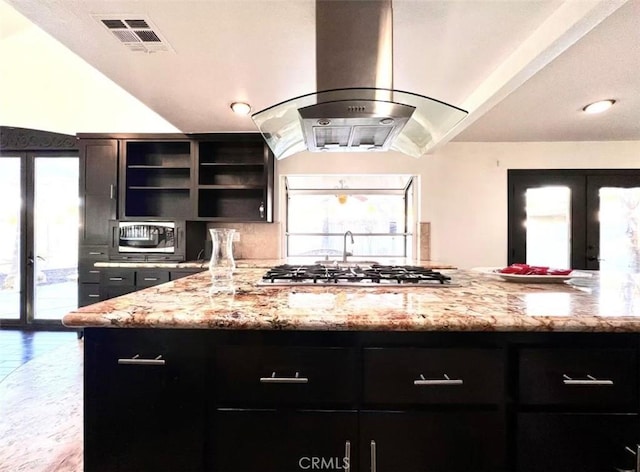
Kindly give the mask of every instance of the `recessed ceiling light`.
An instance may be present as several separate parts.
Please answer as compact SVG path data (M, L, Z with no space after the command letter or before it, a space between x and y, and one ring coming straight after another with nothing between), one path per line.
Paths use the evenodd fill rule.
M583 110L586 113L593 114L602 112L610 108L616 101L612 99L607 99L609 100L604 100L592 103L584 107Z
M242 102L233 102L230 106L234 113L242 115L246 115L250 113L251 109L251 107L248 103Z

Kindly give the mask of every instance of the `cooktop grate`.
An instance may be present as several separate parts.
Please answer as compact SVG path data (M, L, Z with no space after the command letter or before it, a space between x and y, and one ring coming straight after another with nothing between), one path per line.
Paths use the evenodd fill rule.
M376 284L413 286L428 285L451 285L451 277L428 268L413 266L380 265L376 264L364 266L355 265L351 266L299 265L286 264L271 268L263 275L261 285L296 285L301 284L372 285Z

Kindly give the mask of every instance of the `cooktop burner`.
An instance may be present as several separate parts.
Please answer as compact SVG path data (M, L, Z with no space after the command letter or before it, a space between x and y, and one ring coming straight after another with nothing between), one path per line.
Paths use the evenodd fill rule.
M381 265L375 264L364 266L352 265L345 267L341 266L309 265L294 265L287 264L270 268L263 277L259 285L309 285L318 284L327 285L331 284L343 286L347 285L358 286L386 285L407 286L451 286L451 277L424 267L412 266Z

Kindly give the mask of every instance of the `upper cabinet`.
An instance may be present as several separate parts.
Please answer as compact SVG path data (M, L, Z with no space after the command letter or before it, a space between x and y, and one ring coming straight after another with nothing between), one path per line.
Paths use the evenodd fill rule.
M80 244L105 245L109 243L109 220L117 218L117 206L119 142L115 139L81 139L79 143L80 157L80 171L79 194L82 201L80 220Z
M273 155L259 133L227 133L223 134L173 135L114 135L111 141L120 147L120 165L117 219L169 219L234 222L273 222ZM98 168L105 163L96 163L98 176L103 172ZM110 192L115 191L115 181Z
M210 136L198 142L197 161L197 218L202 219L224 221L264 221L269 222L273 221L272 211L273 185L273 156L260 134L239 133Z
M190 219L193 213L192 196L192 142L188 140L151 141L143 140L126 140L124 144L124 157L122 165L123 187L120 194L124 203L121 207L121 217L126 218L132 217L171 218Z

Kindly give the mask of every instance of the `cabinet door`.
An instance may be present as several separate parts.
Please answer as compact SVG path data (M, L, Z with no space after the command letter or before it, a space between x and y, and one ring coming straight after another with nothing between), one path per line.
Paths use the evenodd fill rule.
M204 471L204 353L198 332L170 332L158 329L141 330L135 329L105 330L87 328L85 335L85 472L117 472Z
M83 201L80 218L81 229L80 244L109 244L109 219L116 219L117 211L118 143L116 139L88 139L80 141L80 196Z
M355 460L355 449L357 429L357 413L349 411L288 411L224 410L216 413L212 432L215 446L211 454L210 460L216 472L297 472L304 470L358 470Z
M505 439L506 435L503 414L496 411L436 411L432 412L365 412L360 414L360 461L363 470L370 470L378 472L471 471L492 471L506 470Z
M549 471L578 472L628 470L636 470L635 463L636 459L633 453L626 449L636 450L639 439L637 414L574 414L552 413L522 413L518 415L517 436L517 471Z

